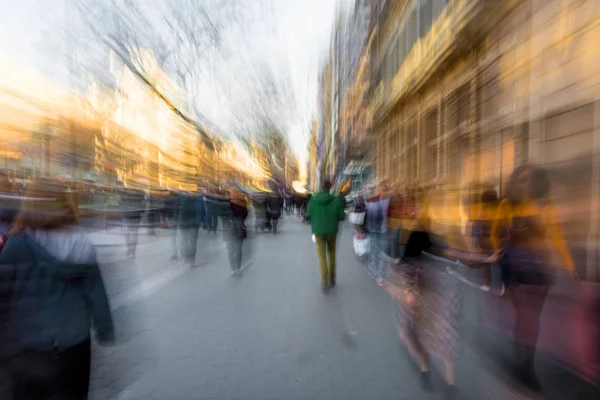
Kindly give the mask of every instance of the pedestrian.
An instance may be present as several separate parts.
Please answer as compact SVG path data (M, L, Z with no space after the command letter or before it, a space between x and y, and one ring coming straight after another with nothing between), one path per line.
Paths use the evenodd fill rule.
M36 184L30 184L0 257L0 297L3 301L2 315L6 320L2 326L5 331L2 346L2 360L8 367L12 390L12 400L46 399L77 400L87 399L90 377L91 347L91 328L95 330L97 340L102 344L114 343L114 332L110 308L94 248L88 238L77 227L77 212L75 198L61 187L49 187Z
M293 212L294 202L294 198L292 193L290 193L286 188L285 195L285 206L286 214L289 215Z
M230 213L227 219L227 228L225 234L225 239L227 244L229 260L233 276L239 276L241 273L244 240L247 238L247 232L245 222L248 215L248 211L247 202L244 194L237 190L230 190Z
M490 187L485 189L480 196L478 203L475 207L475 218L471 225L471 233L473 240L473 244L476 250L482 254L492 255L495 252L491 236L492 228L499 205L500 201L497 193L495 189ZM491 281L491 268L490 264L481 264L481 268L483 276L483 282L484 286L489 288Z
M132 190L126 189L121 193L119 202L123 210L122 213L123 221L125 228L125 237L127 252L127 256L135 256L137 248L139 228L142 215L145 208L143 192L136 190Z
M150 190L147 196L147 213L146 213L148 228L148 234L156 237L156 228L160 221L161 209L162 208L160 196L154 191Z
M534 361L540 329L540 320L544 304L549 288L554 284L557 270L552 262L558 259L576 281L578 276L566 243L563 237L556 209L550 198L551 187L548 172L541 167L533 165L524 165L517 168L509 178L505 196L501 202L492 228L491 239L495 250L503 250L503 256L499 257L503 281L509 292L516 314L514 329L516 364L515 373L518 378L531 389L536 391L540 390L540 383L534 369Z
M17 196L12 193L11 183L10 182L5 174L0 174L0 234L7 234L17 213L19 201Z
M201 197L200 195L193 193L187 193L182 196L180 200L178 218L179 218L180 238L180 250L181 254L184 259L184 264L194 267L195 263L197 248L197 244L199 232L199 224L197 212L197 203Z
M446 272L447 264L435 261L423 253L441 256L449 256L473 263L493 262L488 256L470 254L456 250L449 250L441 238L431 233L431 222L426 204L421 202L420 213L417 217L417 222L407 241L406 247L401 261L388 267L382 287L396 300L399 322L398 331L409 352L419 363L422 390L433 391L430 375L430 358L435 357L442 360L444 365L444 377L446 382L445 393L446 398L450 399L458 397L455 385L455 360L460 349L461 295L458 281Z
M207 190L204 199L205 205L205 209L206 217L205 215L207 229L209 233L216 233L218 221L218 216L217 211L218 207L217 200L217 195L215 191L211 190Z
M404 200L399 191L395 191L391 197L389 203L387 215L387 225L389 244L388 243L389 256L395 259L400 258L402 234L402 215Z
M278 220L281 216L283 207L283 199L281 195L277 192L272 192L268 194L267 199L266 205L267 209L267 220L271 227L272 233L277 233Z
M321 192L312 197L308 203L305 217L310 221L312 228L312 232L315 238L320 269L322 290L324 294L336 286L336 240L340 222L344 219L345 215L338 199L330 194L331 186L331 182L325 181L322 186Z
M164 202L164 210L165 216L167 223L168 228L170 228L172 237L172 253L170 260L177 260L179 256L178 253L177 235L178 227L178 220L179 204L180 198L179 194L173 191L170 191Z
M382 284L383 272L380 257L381 252L387 253L388 242L387 235L387 216L389 203L389 199L385 198L385 184L380 184L378 188L367 198L366 207L366 215L365 228L369 237L370 248L368 265L371 274L378 284Z

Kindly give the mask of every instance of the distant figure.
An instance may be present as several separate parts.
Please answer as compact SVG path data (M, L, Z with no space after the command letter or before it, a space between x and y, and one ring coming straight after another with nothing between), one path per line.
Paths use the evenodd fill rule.
M331 182L325 181L322 187L322 191L311 198L308 204L305 216L311 223L312 227L312 232L315 236L317 250L320 268L322 289L323 293L327 293L331 288L335 288L336 284L336 240L340 222L344 219L345 215L340 203L334 196L329 193L331 189Z
M88 394L91 356L91 330L93 326L99 342L105 344L114 342L113 324L107 296L94 249L89 239L76 227L77 217L76 203L71 195L56 187L43 187L35 185L30 185L0 258L0 298L4 309L0 313L3 324L2 362L6 361L12 384L13 400L36 399L86 399Z
M387 226L389 242L388 248L389 250L389 256L395 259L400 258L401 249L402 217L403 208L404 204L404 200L400 193L396 191L390 199L387 215Z
M120 197L120 203L123 208L123 220L126 230L125 235L127 251L127 256L135 256L138 240L138 236L141 217L145 209L145 202L143 193L141 191L133 190L125 190Z
M6 234L10 229L15 217L16 217L19 205L19 201L17 195L12 190L11 184L5 174L0 174L0 198L0 234Z
M230 266L232 271L232 275L237 276L241 275L242 257L243 243L247 236L245 221L248 215L248 210L245 195L241 192L233 189L230 193L230 205L231 211L229 216L225 217L227 222L227 228L225 232L225 239L227 244Z
M380 185L375 193L372 193L367 200L366 205L366 216L365 227L368 233L370 242L369 267L371 273L376 280L378 284L382 284L382 270L379 258L381 252L387 253L388 242L387 235L387 220L389 201L385 196L385 185Z
M202 197L198 194L187 193L182 196L179 203L178 222L181 234L180 244L181 248L181 254L184 259L184 263L192 267L195 265L195 261L197 249L197 245L200 223L197 212L197 204Z
M267 221L273 233L277 233L278 220L281 216L283 209L283 199L281 195L277 192L273 192L268 194L266 202L267 210Z
M162 212L162 209L164 205L160 196L156 193L151 191L148 195L147 208L148 234L156 236L156 227L160 224L160 220Z
M172 190L164 200L164 206L163 208L167 226L171 229L172 239L172 249L173 253L170 260L174 260L178 259L177 233L178 227L178 218L180 195Z
M294 204L294 198L293 194L289 193L286 190L285 195L285 210L287 215L289 215L293 212Z

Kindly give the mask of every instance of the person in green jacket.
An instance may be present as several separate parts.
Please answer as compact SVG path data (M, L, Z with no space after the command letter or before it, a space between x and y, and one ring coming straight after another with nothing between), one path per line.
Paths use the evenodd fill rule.
M336 240L339 226L339 222L343 220L345 216L344 210L342 209L340 201L330 194L331 182L324 181L321 192L311 197L306 210L305 217L311 222L312 230L315 238L320 268L322 288L324 293L336 286Z

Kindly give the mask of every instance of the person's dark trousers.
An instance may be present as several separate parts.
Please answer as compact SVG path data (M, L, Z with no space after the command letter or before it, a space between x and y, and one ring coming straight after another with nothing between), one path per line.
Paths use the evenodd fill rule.
M227 242L228 254L230 265L232 272L237 272L241 270L242 257L243 239L239 238L230 238Z
M511 285L510 289L511 297L516 313L514 332L515 345L515 353L518 371L517 372L524 381L534 389L539 389L539 382L535 373L534 365L536 349L540 331L541 315L549 287L544 285Z
M197 243L199 231L199 226L188 226L182 228L181 233L181 253L186 263L193 264L195 261L197 247Z
M326 236L315 236L318 257L320 269L321 281L323 288L331 288L336 286L336 246L337 235L328 235Z
M280 215L278 214L267 213L267 221L271 224L271 228L273 233L277 233L278 221L280 217Z
M50 351L26 350L15 356L10 362L10 372L13 389L13 400L36 400L40 399L63 400L85 400L88 396L90 373L91 351L91 343L89 339L62 351Z
M400 258L401 248L401 234L402 230L399 228L392 228L389 232L389 256L396 259Z
M217 231L218 219L218 215L214 214L207 214L207 221L208 231L211 232L215 232Z

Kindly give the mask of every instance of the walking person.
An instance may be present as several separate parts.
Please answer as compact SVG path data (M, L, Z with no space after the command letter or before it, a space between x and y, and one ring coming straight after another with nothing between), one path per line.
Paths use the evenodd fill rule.
M541 167L530 165L523 165L516 169L509 178L505 197L501 202L492 227L491 238L495 250L503 250L503 257L499 257L503 281L510 294L516 313L514 332L516 364L515 369L516 376L531 389L536 391L540 390L541 385L534 369L534 361L540 329L540 321L543 308L548 291L555 281L557 269L553 264L554 259L560 260L564 269L571 274L574 279L578 279L574 264L562 234L556 209L550 198L550 181L547 171Z
M278 220L281 216L283 208L283 199L281 195L277 192L273 192L268 194L266 203L267 209L267 219L271 227L272 233L277 233Z
M322 186L321 192L312 197L308 203L305 216L310 221L312 228L312 232L315 238L320 269L322 290L324 294L336 286L336 242L339 224L345 217L344 211L341 207L340 201L330 194L331 186L331 182L325 181Z
M170 191L168 196L165 198L164 207L164 211L167 224L168 228L171 230L172 240L172 249L173 253L170 259L173 260L177 260L179 251L178 250L177 238L178 224L178 220L179 204L180 198L179 194L173 191Z
M186 193L181 197L179 207L179 212L178 216L181 235L180 244L181 248L180 252L184 260L184 264L194 267L195 263L197 248L197 244L200 224L199 223L196 206L201 196L190 193Z
M141 218L145 208L145 200L142 192L135 190L125 190L120 197L120 203L123 208L123 221L125 228L125 237L127 252L127 256L135 256L137 247L139 229Z
M228 220L225 235L225 239L227 244L230 266L232 271L232 275L237 276L241 275L243 248L244 241L247 237L247 232L245 222L248 215L248 211L247 202L245 196L241 191L235 190L230 190L230 207L231 211L226 220Z
M12 386L12 400L46 399L77 400L87 399L90 375L91 351L91 329L95 329L97 340L102 344L114 343L114 332L110 308L94 248L88 238L76 226L78 214L74 197L59 187L48 187L34 184L28 186L27 197L23 201L6 243L0 255L0 297L3 301L2 317L8 317L2 327L6 330L2 351L3 363L7 363Z
M205 215L207 229L209 233L216 233L217 229L218 221L218 197L216 192L212 190L208 190L204 197L205 209L206 217Z
M383 252L387 253L388 240L387 237L387 219L389 200L384 197L384 185L380 185L375 192L367 199L366 206L366 218L365 227L368 233L370 245L369 259L368 263L370 272L372 276L380 286L383 278L383 270L380 261L380 253Z
M387 215L387 226L389 243L388 247L389 251L389 256L395 259L399 259L401 251L402 229L402 215L404 203L404 199L397 190L391 197L389 203Z
M147 212L148 234L156 237L156 228L160 223L161 210L163 206L162 201L159 195L155 191L150 190L147 197Z

